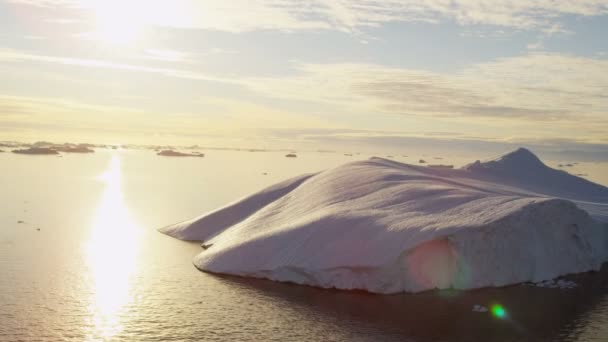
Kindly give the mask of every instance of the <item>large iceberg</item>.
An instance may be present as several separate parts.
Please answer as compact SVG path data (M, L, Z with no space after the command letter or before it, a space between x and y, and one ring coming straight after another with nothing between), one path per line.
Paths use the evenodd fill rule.
M433 168L405 164L379 158L353 162L315 174L304 175L277 184L222 208L194 219L163 228L162 232L178 239L204 241L204 250L194 258L194 265L203 271L275 280L328 288L364 290L377 293L417 292L432 289L468 289L492 286L501 286L528 281L537 282L568 274L596 270L608 259L608 188L546 166L527 149L519 149L494 160L472 163L460 169Z

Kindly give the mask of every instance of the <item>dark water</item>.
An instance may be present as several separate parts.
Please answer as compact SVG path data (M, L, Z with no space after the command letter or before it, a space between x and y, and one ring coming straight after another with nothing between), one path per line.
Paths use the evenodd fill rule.
M357 292L332 291L266 281L210 275L197 271L189 261L201 249L197 244L178 241L157 233L155 228L200 214L274 182L301 173L319 170L349 160L342 156L314 154L288 159L277 153L211 152L204 158L182 159L161 158L144 151L100 152L93 155L35 156L0 155L0 341L168 341L196 340L448 341L608 341L608 271L571 277L580 285L576 289L564 290L521 286L465 292L447 291L407 295L380 296ZM504 307L507 314L504 319L471 311L474 305L491 306L496 303Z

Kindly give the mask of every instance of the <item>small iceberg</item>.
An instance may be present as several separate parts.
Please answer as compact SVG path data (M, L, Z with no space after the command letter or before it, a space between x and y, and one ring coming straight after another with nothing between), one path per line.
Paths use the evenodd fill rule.
M539 282L533 283L533 285L537 287L548 288L570 289L577 287L579 285L575 282L561 279L559 280L547 280Z
M442 289L468 289L503 286L529 282L539 284L568 274L597 270L608 258L608 188L547 166L528 150L519 149L495 159L475 162L459 169L437 169L420 165L411 165L380 158L352 162L314 174L307 174L284 181L202 216L160 229L164 233L182 240L203 241L214 246L200 252L194 259L194 265L203 271L274 280L320 287L350 290L355 289L384 294ZM558 286L572 286L558 281Z
M163 150L159 152L156 154L160 156L175 157L202 157L206 156L204 154L199 152L187 153L171 150Z
M480 305L474 305L472 311L475 312L484 313L489 311L487 307Z
M440 164L428 164L427 166L431 168L442 169L453 169L454 167L454 165Z
M95 151L88 146L84 144L75 145L67 144L62 145L64 146L58 145L52 148L60 152L69 153L94 153Z
M41 147L32 147L30 148L13 150L12 152L18 154L39 155L56 155L60 153L56 150L51 148Z

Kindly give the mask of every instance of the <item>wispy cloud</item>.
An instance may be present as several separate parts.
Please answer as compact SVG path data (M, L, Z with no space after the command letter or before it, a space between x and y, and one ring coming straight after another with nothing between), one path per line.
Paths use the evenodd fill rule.
M161 114L129 107L103 105L62 98L50 97L16 96L0 95L0 131L3 132L1 138L28 139L39 140L43 137L60 141L73 138L93 142L101 142L116 139L120 141L131 141L136 138L140 142L155 143L160 139L158 135L166 135L169 139L173 139L172 143L180 141L180 135L197 130L199 135L203 135L211 130L203 124L204 120L195 123L191 120L185 120L190 116L177 114L167 118L165 114Z
M243 87L267 98L293 100L328 105L353 113L380 113L419 117L456 118L523 119L541 122L574 122L584 118L587 122L600 123L608 129L608 95L604 94L608 86L608 60L542 53L510 58L499 59L491 62L475 64L453 73L441 73L368 64L295 64L296 73L289 76L256 78L246 77L222 77L194 69L162 68L92 59L37 55L8 49L0 50L0 61L31 61L91 68L115 69L121 71L150 73L167 77L225 83ZM152 58L176 60L186 58L182 53L171 51L158 51L151 53Z
M188 53L185 53L173 50L159 49L148 49L144 51L143 58L153 60L173 62L186 62L190 61Z
M144 59L168 62L191 63L196 63L208 56L215 55L231 55L238 54L238 51L218 48L213 48L206 51L195 53L188 53L180 51L165 49L155 49L153 48L144 50L142 54L136 56L133 58L140 58Z
M194 100L195 104L191 111L167 113L158 110L158 112L125 106L113 106L55 97L18 96L0 95L0 130L45 131L50 129L61 132L72 131L91 132L89 137L99 137L108 132L125 134L126 139L128 135L156 133L155 134L171 135L177 140L187 137L197 137L213 136L226 139L231 137L256 137L256 131L260 132L264 129L283 129L295 126L310 127L332 127L324 121L247 101L213 97L201 97ZM264 137L262 133L257 133L258 138L261 142ZM148 137L147 142L153 142Z
M548 54L532 54L526 56L502 59L491 62L473 65L455 73L440 73L364 64L305 64L299 66L300 74L292 77L251 79L246 81L248 86L269 96L292 98L307 101L321 101L343 106L347 108L412 116L445 117L480 117L501 119L520 118L537 121L570 121L582 118L608 120L608 98L604 91L608 86L608 60Z
M103 129L111 126L120 127L115 123L123 121L127 118L127 122L136 122L145 118L145 112L137 109L122 107L90 104L77 101L59 98L0 95L0 128L6 128L28 130L47 129L51 128L60 130L81 129L90 130Z
M192 0L176 0L170 2L170 14L167 8L167 4L162 1L141 1L141 15L148 13L147 21L160 25L209 29L236 32L273 29L291 31L291 30L330 29L346 31L354 31L365 27L376 26L391 22L437 22L445 20L453 20L462 25L472 25L479 24L521 29L536 29L552 33L564 31L561 21L563 15L592 16L608 14L608 3L602 0L557 1L553 0L537 0L533 1L521 0L506 1L460 0L449 1L441 0L418 1L414 0L353 0L333 1L311 0L304 1L288 0L235 0L231 1L217 0L198 1ZM10 0L14 2L43 6L87 7L93 1L75 0Z
M425 120L452 120L486 125L486 129L510 125L515 132L517 126L525 125L527 132L513 133L521 137L536 134L546 137L557 137L569 131L572 126L590 141L605 141L608 136L608 95L604 94L608 86L608 60L542 53L495 60L491 62L475 64L456 72L442 73L369 64L295 64L295 73L286 76L266 77L221 77L195 69L159 68L136 64L117 63L103 60L36 55L6 49L0 51L0 61L41 62L79 67L111 69L120 71L147 73L166 77L229 84L259 95L263 99L288 101L290 110L277 110L275 104L262 107L243 106L236 97L224 102L216 100L198 104L199 108L220 107L217 112L238 113L270 113L265 117L284 117L301 103L307 103L308 113L331 112L333 117L342 115L342 122L349 116L367 116L369 121L378 114ZM551 123L552 131L542 129L546 123ZM600 132L584 131L592 128ZM308 123L298 123L300 128ZM428 121L426 131L431 130Z
M130 64L98 59L80 58L56 56L51 56L28 53L12 49L0 49L0 61L11 62L18 62L29 61L68 65L81 67L92 68L110 69L133 72L139 72L156 74L167 77L190 79L205 81L224 82L229 82L231 81L199 72L185 69L149 67L142 64ZM183 58L184 54L172 51L165 51L161 53L158 52L150 54L157 59L162 59L166 61L171 58ZM143 60L150 56L143 55Z

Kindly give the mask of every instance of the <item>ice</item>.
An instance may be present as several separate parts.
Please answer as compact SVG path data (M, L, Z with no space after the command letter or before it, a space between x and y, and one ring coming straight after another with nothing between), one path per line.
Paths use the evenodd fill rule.
M576 282L561 279L559 280L547 280L535 283L533 285L538 287L549 288L570 289L574 288L578 286Z
M50 148L36 147L30 147L32 148L22 149L18 149L11 151L14 153L20 154L37 155L55 155L60 153L55 150Z
M315 174L297 177L270 187L215 211L185 222L163 228L162 232L179 239L201 241L209 247L194 258L194 265L203 271L268 279L328 288L365 290L376 293L416 292L433 289L468 289L528 282L553 286L544 282L567 274L598 270L608 256L608 188L548 167L528 150L519 149L493 160L473 163L459 169L431 168L400 163L380 158L353 162ZM555 283L555 287L566 288L572 284Z
M488 312L488 308L484 306L480 305L474 305L472 311L477 312L483 313Z
M206 156L202 153L197 152L189 153L185 153L177 151L171 150L163 150L159 152L156 154L160 156L175 157L203 157Z

